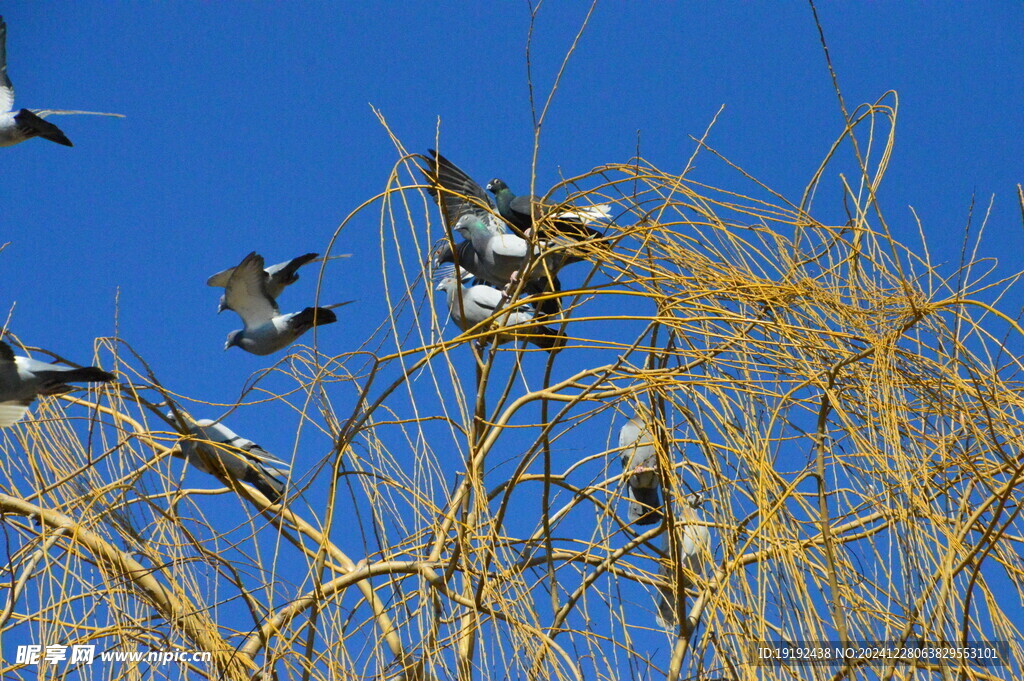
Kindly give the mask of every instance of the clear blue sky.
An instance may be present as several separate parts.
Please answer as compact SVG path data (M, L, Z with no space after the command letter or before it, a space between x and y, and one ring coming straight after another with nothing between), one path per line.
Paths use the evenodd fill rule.
M19 106L119 112L127 118L55 117L75 148L34 140L0 151L0 242L12 242L0 256L4 309L17 303L9 328L26 342L87 362L94 338L118 333L137 350L172 391L215 402L232 403L249 376L272 361L222 347L238 318L216 314L217 293L204 280L256 249L272 262L324 248L337 225L356 206L381 191L398 156L370 107L377 107L409 150L433 148L439 119L443 152L481 182L499 175L524 193L529 185L532 135L524 56L529 17L526 2L290 3L44 3L7 0L1 9L8 25L8 63ZM756 177L796 201L843 124L810 9L805 3L629 3L601 2L566 73L541 141L537 185L541 194L560 177L630 158L636 150L661 169L681 169L717 110L726 106L709 142ZM935 260L955 264L973 192L982 206L996 195L983 254L1001 257L1004 274L1018 267L1023 238L1015 184L1023 181L1024 131L1024 5L1017 3L822 3L819 12L846 102L850 108L896 89L901 97L896 150L880 196L895 235L912 243L917 232L909 206L921 217ZM371 209L344 230L336 250L367 255L329 266L321 302L359 299L318 337L327 354L358 346L387 314L371 287L380 278L377 213ZM544 93L586 11L584 3L547 0L534 39L534 76ZM240 410L227 423L271 450L290 456L296 419L289 409L271 403ZM693 177L726 188L748 189L735 172L703 156ZM297 310L312 302L314 276L283 296L282 307ZM819 219L845 221L838 212Z

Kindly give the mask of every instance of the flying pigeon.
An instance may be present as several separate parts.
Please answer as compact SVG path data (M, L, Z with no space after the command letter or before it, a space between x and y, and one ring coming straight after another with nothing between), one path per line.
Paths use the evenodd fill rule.
M652 428L637 414L620 428L618 438L622 468L630 500L628 504L627 515L629 522L639 525L649 525L659 522L662 516L659 492L660 484Z
M66 384L76 382L109 382L114 380L115 376L96 367L73 368L50 364L20 356L15 356L11 348L6 342L0 341L0 427L8 427L22 418L38 395L53 395L67 392L71 388Z
M252 485L273 503L278 503L283 495L290 468L288 464L275 457L250 440L243 438L224 425L207 419L202 419L188 425L189 434L195 439L184 440L180 442L181 455L189 464L206 473L213 475L224 475L232 479ZM175 421L174 412L170 412L167 417Z
M228 279L224 296L225 306L234 311L241 317L245 325L244 329L231 332L228 336L225 351L235 345L255 355L267 355L286 347L313 327L336 322L338 317L332 310L353 301L314 308L309 306L300 312L282 315L275 300L268 290L268 277L264 269L264 259L253 251L235 268Z
M503 298L502 292L486 284L482 284L466 287L456 279L454 268L444 267L435 274L439 281L436 290L446 292L450 317L463 331L472 329L494 315ZM521 339L547 350L552 351L564 345L565 337L556 330L545 326L536 325L502 336L500 343ZM534 312L527 306L510 306L503 309L494 322L501 327L508 327L529 324L534 321Z
M685 590L693 587L694 583L688 573L701 575L704 561L710 557L711 538L709 528L705 525L696 524L700 519L696 510L704 502L699 494L692 494L677 505L676 514L675 535L678 541L672 542L671 534L665 533L665 553L669 560L661 562L659 574L667 585L659 586L657 621L660 625L668 629L675 628L677 623L677 599L680 603L685 596ZM675 577L677 573L681 579L677 586ZM680 572L676 572L677 559ZM677 556L673 556L674 551L678 551Z
M14 100L14 88L7 74L6 45L6 24L0 16L0 146L11 146L37 136L65 146L74 146L58 127L42 118L28 109L13 110Z
M264 271L267 279L267 292L275 300L279 297L285 288L299 280L298 269L307 264L326 260L315 253L307 253L287 261L266 267ZM232 267L212 275L207 281L207 286L225 288L235 268ZM227 306L225 296L221 296L218 313L231 308ZM334 255L325 259L332 259L349 257L349 254Z
M494 194L499 214L514 227L527 235L543 218L547 218L556 233L541 235L548 239L558 236L567 237L575 241L580 241L600 238L602 233L590 227L586 223L611 217L610 206L602 204L590 207L575 207L555 213L557 206L546 202L535 196L515 196L503 180L495 178L488 183L487 190Z

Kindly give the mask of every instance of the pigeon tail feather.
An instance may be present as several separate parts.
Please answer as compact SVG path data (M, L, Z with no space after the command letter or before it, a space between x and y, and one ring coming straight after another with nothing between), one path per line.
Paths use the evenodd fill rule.
M95 367L84 367L65 371L38 371L34 373L41 380L40 394L58 394L68 391L67 383L78 382L94 383L99 382L109 382L115 379L114 375Z
M535 326L523 332L526 341L540 348L553 352L558 350L566 344L566 336L560 333L555 329L544 326Z
M307 307L292 318L291 323L292 327L300 334L311 328L336 322L338 317L332 310L327 307Z
M53 142L70 147L74 146L71 142L57 126L41 118L31 111L27 109L22 109L15 117L16 123L21 127L28 130L31 136L38 136Z
M644 487L640 488L632 487L630 491L632 499L628 507L628 517L630 521L638 525L650 525L661 521L660 500L657 487Z
M272 477L266 472L250 466L244 481L250 484L262 493L271 503L275 504L279 503L283 496L285 487L284 483Z

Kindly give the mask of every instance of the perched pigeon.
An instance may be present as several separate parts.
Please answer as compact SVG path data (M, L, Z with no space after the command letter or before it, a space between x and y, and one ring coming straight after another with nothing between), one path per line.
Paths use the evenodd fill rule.
M676 506L675 543L669 533L665 534L665 554L669 558L660 565L659 574L667 584L659 587L658 610L656 617L659 624L667 629L675 628L677 624L677 602L681 603L685 596L685 590L693 587L694 583L688 574L702 575L704 562L710 558L711 542L710 531L706 525L695 524L700 521L697 510L704 501L699 494L689 496ZM676 584L675 574L679 574L680 582ZM680 571L676 572L677 564Z
M225 351L235 345L255 355L267 355L286 347L313 327L336 322L337 318L332 310L353 301L315 308L309 307L297 313L281 314L275 300L268 291L268 277L264 269L264 259L253 251L234 270L228 278L225 294L225 306L239 314L245 325L244 329L231 332L228 336Z
M486 273L490 271L486 266L481 265L475 252L471 241L461 241L453 251L449 239L445 238L439 241L433 250L432 265L434 269L448 263L457 263L460 268L481 279L495 285L508 285L500 282L489 281L482 273ZM553 274L549 277L529 280L524 286L523 293L527 296L541 295L561 292L561 283L557 276ZM561 310L559 298L553 297L539 302L537 306L538 316L543 317L557 315Z
M467 287L458 282L453 268L442 268L436 275L439 280L437 290L446 292L450 317L462 331L472 329L494 315L503 297L502 292L490 286L483 284ZM550 327L536 325L502 336L500 343L521 339L547 350L552 351L564 345L565 337ZM510 306L503 309L495 320L496 325L507 327L529 324L534 321L534 312L527 306Z
M0 341L0 427L8 427L22 418L38 395L52 395L67 392L71 388L66 384L76 382L109 382L114 380L115 376L96 367L73 368L50 364L20 356L15 356L11 348L6 342Z
M267 283L267 292L275 300L279 297L285 288L299 280L298 269L307 264L326 260L315 253L309 253L297 257L285 262L279 263L265 268ZM211 276L207 281L207 286L225 288L235 268L231 267ZM226 304L225 296L221 296L218 313L230 308ZM349 257L347 253L330 257L325 259Z
M489 232L485 224L477 217L467 214L460 218L455 228L470 244L474 254L467 267L472 273L497 286L508 286L518 277L522 268L526 265L531 249L529 242L515 234L505 234L495 235ZM547 273L555 273L561 264L559 255L553 254L543 257L544 262L536 264L531 273L531 279L545 278ZM541 249L535 246L532 250L535 257L541 253ZM460 247L460 256L466 247Z
M189 464L206 473L213 475L219 474L252 485L273 503L278 503L283 495L290 468L288 464L278 459L253 442L238 435L222 424L206 419L202 419L188 425L189 432L195 440L183 440L180 444L182 456ZM175 420L174 412L169 412L168 419ZM211 466L222 470L212 470Z
M576 207L554 214L557 206L544 202L540 198L533 196L515 196L503 180L495 178L488 183L487 190L494 194L499 214L513 226L525 234L529 234L537 222L546 217L556 233L541 235L546 238L567 237L575 241L589 240L602 237L602 233L590 227L585 223L611 217L610 208L606 203L590 207Z
M627 517L630 523L641 525L649 525L659 522L662 516L659 492L660 484L652 428L638 414L624 424L619 431L618 441L620 456L628 494L631 498L628 504Z
M37 136L65 146L73 146L71 142L58 127L50 123L28 109L13 110L14 100L14 91L13 86L7 74L6 45L6 24L0 16L0 146L11 146Z

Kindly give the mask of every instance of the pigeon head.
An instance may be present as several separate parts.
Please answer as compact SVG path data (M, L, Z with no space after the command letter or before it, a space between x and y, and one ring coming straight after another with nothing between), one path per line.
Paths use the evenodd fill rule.
M451 263L445 263L436 268L433 273L433 279L435 283L435 291L444 291L455 282L455 266Z
M224 348L225 351L234 346L241 347L242 330L236 330L229 333L227 337L227 341Z
M432 253L432 258L433 266L436 267L442 264L454 262L454 254L452 250L451 244L447 238L441 238L436 244Z
M465 240L472 240L474 234L482 235L486 238L489 234L485 225L479 216L467 213L461 216L456 223L453 229L461 235ZM452 262L455 262L453 257Z
M503 180L496 178L487 183L486 189L492 193L496 194L503 190L507 190L508 188L507 184Z

